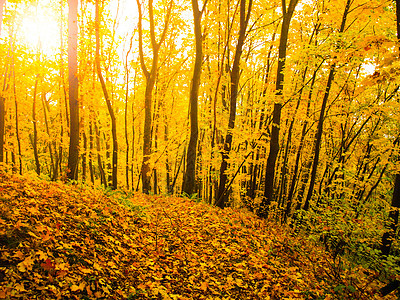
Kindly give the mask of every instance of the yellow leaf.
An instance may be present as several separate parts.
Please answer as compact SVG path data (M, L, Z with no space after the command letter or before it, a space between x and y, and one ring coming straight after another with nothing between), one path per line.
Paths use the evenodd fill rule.
M36 255L38 255L40 260L46 260L48 258L47 253L44 252L40 250L39 249L36 253Z
M21 272L26 272L26 268L22 263L22 262L18 264L18 270Z
M22 283L17 283L14 288L19 292L23 292L26 291L24 287L24 284Z
M78 286L74 284L74 285L71 286L71 291L74 292L79 290L79 286Z
M236 280L235 278L235 282L239 287L243 287L243 280L242 280L238 278Z
M79 269L82 273L87 274L92 273L92 271L93 270L89 269L83 267L79 267Z
M18 268L21 272L25 272L27 270L32 270L32 269L34 262L34 258L33 260L31 256L24 258L24 261L23 261L18 264Z
M94 262L93 265L94 269L98 270L99 271L102 269L100 265L98 263Z

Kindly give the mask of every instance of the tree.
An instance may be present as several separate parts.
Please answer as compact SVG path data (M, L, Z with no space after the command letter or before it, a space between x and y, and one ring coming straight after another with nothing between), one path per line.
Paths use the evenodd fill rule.
M102 75L100 61L100 31L99 27L100 21L99 2L100 1L96 0L95 17L95 22L96 44L96 50L95 61L97 73L101 84L102 89L106 102L109 115L111 120L112 142L113 146L112 151L112 188L117 190L117 184L118 156L118 151L117 130L116 119L109 95L107 89L105 81Z
M320 151L320 146L322 138L323 127L325 115L325 112L330 92L333 82L335 74L336 64L337 63L333 63L330 68L322 102L319 118L318 120L317 131L315 135L314 146L314 156L310 178L310 183L306 199L304 206L304 210L308 210L310 206L310 201L313 194L319 159ZM339 33L343 33L345 30L346 21L349 13L352 2L351 0L347 0L345 8L343 14L339 31Z
M203 47L202 45L203 39L201 27L201 19L208 0L204 1L203 7L200 11L198 0L192 0L192 6L194 22L195 45L196 53L192 79L191 84L189 104L190 104L190 126L191 130L190 134L190 138L187 150L186 169L183 188L183 192L189 195L193 194L195 185L196 158L198 135L198 98L201 74L203 55Z
M67 178L71 180L76 180L78 176L79 142L79 115L78 92L79 85L77 73L78 60L77 53L78 27L77 19L78 11L78 0L68 0L69 7L68 24L68 67L69 89L70 135L69 150L68 163Z
M150 71L146 66L143 47L143 18L142 7L139 0L137 0L139 22L138 26L139 36L139 56L141 68L144 74L146 82L145 95L145 116L143 138L143 160L141 169L142 185L142 189L143 193L149 193L151 189L150 184L150 166L151 144L152 112L152 103L153 91L156 79L160 48L165 38L168 29L173 1L171 0L169 3L165 17L164 24L162 28L161 35L158 42L156 40L155 24L153 6L153 0L148 0L149 17L150 27L150 33L152 56L152 61Z
M220 208L224 208L227 201L226 188L227 176L226 172L228 165L229 154L231 150L233 135L232 131L235 127L236 111L237 100L239 88L240 68L240 62L246 35L246 30L250 17L253 0L250 0L246 11L246 0L240 0L240 21L239 34L235 50L235 54L230 77L230 85L231 89L230 94L230 110L228 127L228 131L226 135L222 156L222 160L220 170L220 178L218 192L215 204Z
M299 0L291 0L287 8L286 1L282 0L282 6L283 20L281 30L279 48L279 57L277 70L275 94L277 99L275 100L273 114L272 126L270 142L270 152L267 161L265 177L264 197L263 198L260 207L259 215L263 217L267 217L267 210L273 198L274 186L275 166L279 150L279 133L281 124L281 114L283 102L284 72L286 61L287 44L290 24L295 8Z

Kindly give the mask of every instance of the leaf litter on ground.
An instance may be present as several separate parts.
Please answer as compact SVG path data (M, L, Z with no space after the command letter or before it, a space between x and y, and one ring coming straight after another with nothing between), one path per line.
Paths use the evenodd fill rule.
M245 210L229 208L222 210L187 199L169 196L152 196L137 194L129 198L120 194L108 195L104 191L81 185L69 185L26 177L0 173L0 299L380 299L377 292L376 274L360 267L339 275L332 271L335 263L322 248L308 242L304 237L293 235L289 229L272 221L261 220Z

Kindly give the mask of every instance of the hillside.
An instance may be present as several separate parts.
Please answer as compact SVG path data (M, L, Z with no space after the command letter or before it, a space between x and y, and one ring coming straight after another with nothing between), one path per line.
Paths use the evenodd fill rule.
M0 173L0 298L5 299L334 299L380 299L376 291L383 285L377 279L377 274L359 267L339 273L338 263L316 245L308 245L304 238L294 236L283 226L257 218L245 211L230 209L221 210L186 199L164 196L146 196L139 194L130 199L119 193L107 196L103 191L89 188L8 175Z

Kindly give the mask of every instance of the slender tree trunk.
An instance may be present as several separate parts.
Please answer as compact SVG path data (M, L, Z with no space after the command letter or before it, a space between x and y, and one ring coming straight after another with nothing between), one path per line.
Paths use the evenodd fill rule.
M22 163L22 159L21 142L19 132L19 116L18 105L16 89L15 77L14 62L13 64L13 90L14 94L15 112L15 125L16 135L18 147L19 168L19 174L22 175L23 170Z
M78 67L77 52L78 26L77 18L78 12L78 0L68 0L69 7L68 26L69 33L68 34L68 59L69 81L69 97L70 119L70 135L69 152L68 163L67 178L70 180L77 180L78 176L79 145L79 115L78 92L79 84L77 74L77 65Z
M171 0L168 6L165 18L164 27L163 25L159 42L156 41L155 22L153 12L153 0L148 0L149 12L150 32L152 55L152 62L150 72L146 67L143 48L143 31L142 20L143 18L141 5L139 0L137 1L139 20L138 28L139 32L139 58L141 67L146 79L145 100L145 116L143 138L143 160L141 169L142 185L142 189L143 193L149 193L151 188L150 183L150 156L152 152L151 147L151 138L152 116L151 110L152 106L152 96L156 78L160 47L164 40L165 39L169 23L173 1Z
M135 117L133 112L134 112L135 94L134 92L132 103L132 127L131 125L132 131L132 137L131 142L132 140L132 147L131 145L132 150L131 157L131 182L132 190L136 190L134 188L134 171L135 151ZM137 73L135 71L134 82L134 90L136 90L136 77ZM139 177L138 184L140 180L140 174Z
M304 210L308 210L310 206L310 201L313 194L316 176L319 159L320 148L321 140L322 140L323 126L325 116L325 112L330 92L331 87L334 79L336 64L333 64L330 69L330 70L326 86L321 108L314 145L314 156L312 168L310 178L310 183L306 199L304 206ZM352 0L347 0L346 6L343 14L341 26L339 30L340 34L344 32L347 17L351 6Z
M128 58L129 54L132 48L132 44L133 36L130 41L130 45L129 49L126 54L125 59L125 72L126 76L125 87L125 105L124 114L125 136L126 152L125 163L125 175L126 187L128 191L130 189L129 178L129 160L130 146L128 132L128 109L129 87L129 75ZM133 110L132 113L133 115Z
M89 168L91 183L95 184L94 183L94 178L93 161L93 153L94 145L93 128L92 122L90 119L89 124Z
M264 197L263 198L260 207L259 216L266 217L268 213L268 207L273 199L275 170L276 162L279 150L279 137L281 113L283 100L284 69L285 67L288 36L290 23L298 0L291 0L287 9L286 5L284 0L282 4L283 16L283 21L281 31L279 49L279 57L277 70L276 89L276 101L274 105L272 125L270 144L270 150L267 161L265 177Z
M84 181L85 182L87 178L87 154L88 150L87 145L87 138L86 133L83 129L82 131L83 145L83 150L81 155L82 159L82 181Z
M112 188L117 189L118 182L117 178L118 162L118 145L117 136L116 119L109 95L107 89L104 79L102 75L100 63L100 28L99 30L100 23L99 0L96 0L96 9L95 13L96 17L95 23L96 43L96 55L95 60L97 72L101 85L102 89L106 102L108 111L111 121L112 143L113 146L112 151Z
M100 144L100 135L98 127L96 122L98 121L94 120L95 124L94 125L95 129L96 141L97 159L98 167L99 168L101 184L104 184L105 187L107 187L107 183L105 173L102 162L100 153L101 149Z
M228 127L228 131L225 139L224 148L220 170L220 178L218 192L215 204L222 209L226 206L227 200L226 190L227 176L226 172L228 165L229 153L231 149L233 136L232 130L235 128L236 108L239 87L240 69L240 61L243 49L243 47L246 35L246 30L250 17L252 5L252 0L249 1L246 13L246 0L240 0L240 26L238 40L236 47L234 61L232 67L230 85L231 85L230 102L230 111Z
M32 144L34 152L36 171L37 174L40 175L40 171L41 169L38 152L37 137L37 127L36 112L37 88L39 79L39 75L36 76L36 77L34 89L33 101L32 112L33 132Z
M47 109L45 95L44 93L42 96L42 102L44 117L45 121L46 131L48 138L48 148L50 156L50 161L51 165L50 172L50 177L53 178L54 178L55 170L56 168L53 155L52 143L52 139L50 135L50 131L48 121L47 113Z
M194 194L196 163L196 155L198 136L198 97L200 82L202 65L203 55L202 43L201 20L204 7L200 12L199 7L198 0L192 0L192 6L194 22L195 44L195 61L191 85L190 96L190 126L191 130L187 153L187 162L183 188L183 192L189 195Z

